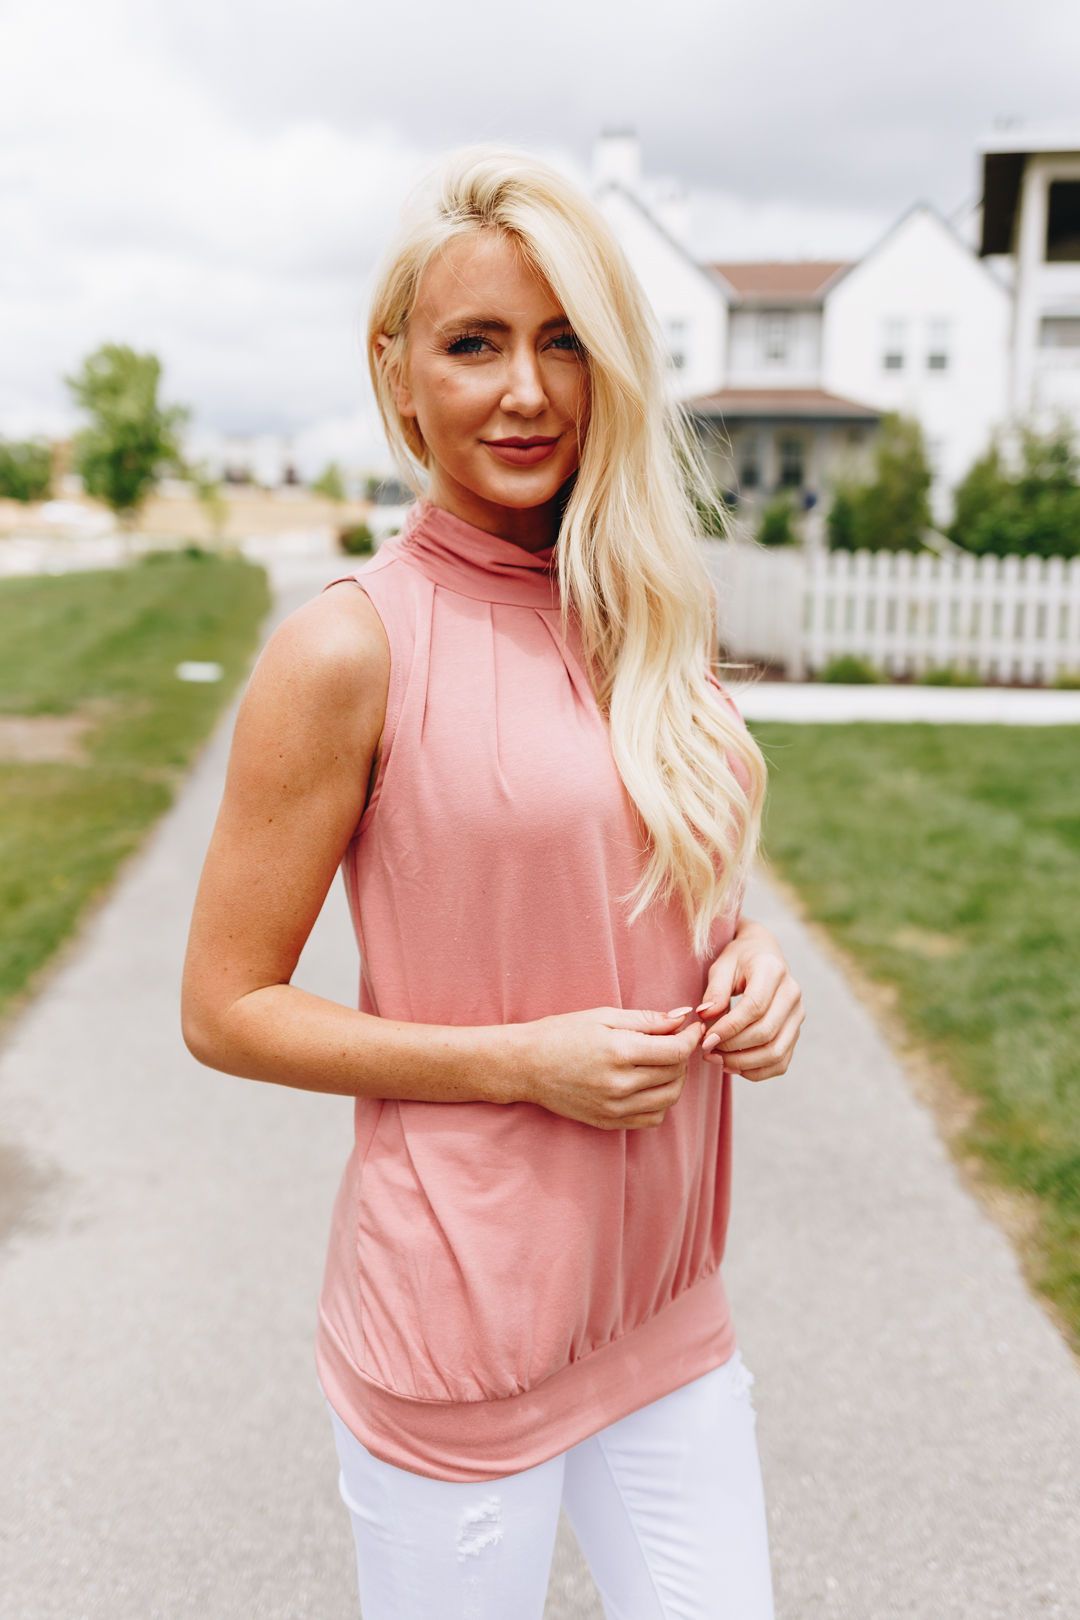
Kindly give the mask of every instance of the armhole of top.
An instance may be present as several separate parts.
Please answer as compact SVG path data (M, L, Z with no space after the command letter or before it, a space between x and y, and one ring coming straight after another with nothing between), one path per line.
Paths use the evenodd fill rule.
M378 745L379 762L368 800L350 838L350 844L358 838L370 822L382 793L398 723L402 698L400 661L387 620L374 595L367 587L363 579L356 574L347 574L325 583L323 590L344 582L352 583L364 592L380 620L388 644L390 667L384 721Z

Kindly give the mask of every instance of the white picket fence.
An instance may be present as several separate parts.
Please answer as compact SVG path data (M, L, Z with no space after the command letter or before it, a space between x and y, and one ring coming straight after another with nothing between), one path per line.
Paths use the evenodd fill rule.
M767 548L748 542L706 540L710 570L717 588L721 641L730 657L782 666L791 679L806 679L841 653L861 656L888 674L918 676L933 668L951 666L992 682L1052 683L1061 673L1080 671L1080 558L1003 557L879 551L809 552Z

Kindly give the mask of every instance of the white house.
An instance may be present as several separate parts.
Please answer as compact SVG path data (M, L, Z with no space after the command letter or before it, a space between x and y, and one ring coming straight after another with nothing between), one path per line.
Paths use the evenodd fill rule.
M593 196L615 230L668 336L673 388L697 418L718 478L748 517L778 490L789 489L799 505L814 511L805 528L808 541L820 539L821 519L837 477L867 469L874 435L884 411L900 410L921 422L935 478L931 498L935 521L942 525L951 517L951 491L1007 414L1012 293L983 257L1004 251L995 242L975 250L930 203L917 202L857 261L697 261L678 237L679 200L643 178L636 134L626 129L603 131L593 148ZM1069 194L1062 194L1056 214L1059 236L1069 234ZM1064 297L1063 277L1056 277L1055 292Z
M1080 423L1080 126L1029 131L1021 127L995 133L981 142L983 197L979 251L981 255L1009 255L1014 265L1012 316L1008 347L1008 406L1010 413L1049 428L1058 412Z
M697 262L670 227L677 222L670 206L666 208L651 195L641 173L639 142L633 130L606 131L594 148L593 195L607 218L644 289L666 337L673 374L673 389L681 398L707 392L717 383L717 357L723 354L727 340L728 312L709 267Z
M850 265L830 286L824 305L822 372L825 387L920 420L935 480L931 498L938 523L949 521L952 490L988 445L992 431L1007 415L1007 362L1010 307L1010 292L931 205L921 202L912 206L861 259Z

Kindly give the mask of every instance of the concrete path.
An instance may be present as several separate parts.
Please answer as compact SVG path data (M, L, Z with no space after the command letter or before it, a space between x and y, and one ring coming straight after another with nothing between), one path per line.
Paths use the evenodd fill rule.
M356 1620L352 1542L312 1356L314 1317L332 1200L351 1139L351 1103L203 1071L184 1050L176 1004L190 905L219 798L234 709L198 761L184 792L8 1035L0 1059L0 1175L9 1223L0 1268L0 1620ZM797 1061L787 1076L760 1085L736 1079L735 1201L725 1270L743 1352L753 1371L780 1620L1068 1620L1080 1589L1080 1372L1023 1281L1008 1243L961 1185L931 1120L861 1002L763 875L752 882L747 909L781 934L810 1009ZM302 958L295 982L347 1004L355 1002L356 956L339 878ZM602 1620L594 1588L564 1520L550 1582L548 1620ZM286 613L333 575L334 564L291 577L276 610Z

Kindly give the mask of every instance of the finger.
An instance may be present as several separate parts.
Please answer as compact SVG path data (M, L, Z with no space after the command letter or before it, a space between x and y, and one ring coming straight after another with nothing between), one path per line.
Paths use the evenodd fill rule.
M728 1007L733 995L735 978L739 963L736 951L721 953L712 966L703 998L694 1010L699 1014L710 1008L711 1017Z
M714 1050L705 1054L706 1061L723 1063L724 1067L748 1077L765 1077L757 1071L766 1069L773 1073L784 1073L790 1062L802 1023L801 1008L795 1007L774 1040L758 1047L738 1051Z
M626 1094L613 1108L614 1115L621 1118L630 1115L642 1115L662 1109L669 1109L678 1101L682 1089L680 1085L672 1082L669 1076L653 1076L651 1083Z
M731 1008L713 1023L710 1033L718 1033L722 1044L732 1036L748 1028L768 1012L777 989L787 975L786 965L779 959L771 956L753 959L744 991Z
M651 1033L627 1031L626 1046L627 1062L636 1069L642 1070L684 1062L697 1047L705 1030L704 1024L696 1019L674 1034Z
M655 1028L669 1033L673 1027L682 1023L683 1019L694 1009L690 1006L675 1008L667 1013L649 1009L605 1009L604 1020L612 1027L649 1031Z
M719 1020L712 1025L703 1042L703 1050L710 1051L721 1045L728 1054L749 1050L766 1045L776 1039L789 1020L802 995L794 980L781 985L765 1013L748 1026L725 1039Z

